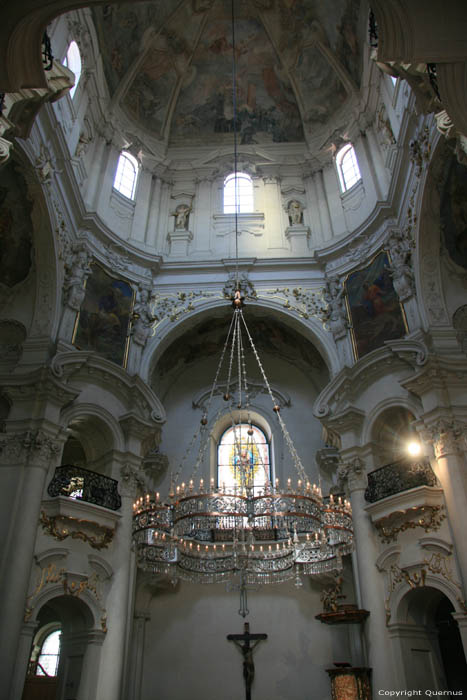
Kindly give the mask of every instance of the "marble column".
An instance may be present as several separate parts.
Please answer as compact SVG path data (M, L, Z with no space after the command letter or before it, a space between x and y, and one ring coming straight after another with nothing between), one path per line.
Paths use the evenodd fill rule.
M105 632L101 630L90 630L85 637L86 648L84 654L78 691L77 694L77 700L98 700L97 689L97 681L100 663L101 648L105 638Z
M10 535L6 544L0 588L0 675L5 698L18 699L13 693L12 682L23 623L25 604L29 584L41 504L49 463L60 454L60 443L39 431L8 435L8 441L4 444L1 456L2 462L19 475L16 491L18 500L13 512Z
M150 619L149 613L143 612L135 612L133 628L133 647L131 668L132 672L129 688L129 696L130 700L139 700L141 696L142 681L143 677L144 654L145 640L146 624Z
M23 623L21 630L17 652L15 666L11 688L11 698L21 698L23 693L24 686L28 669L32 646L34 635L39 623L35 620Z
M452 419L439 419L428 428L436 459L436 474L443 488L449 521L464 590L464 598L467 594L467 548L465 544L465 514L467 510L467 479L466 440L465 435L467 429L465 425Z
M119 700L122 696L122 682L126 648L128 613L128 609L130 598L130 591L132 559L131 555L133 503L135 499L138 482L137 471L133 466L125 465L121 470L121 477L119 481L119 486L122 499L121 513L122 517L114 541L114 549L115 555L113 561L114 574L112 578L112 585L107 598L106 607L108 611L107 624L108 628L102 650L96 697L100 700Z
M364 625L364 635L368 666L373 669L373 688L380 689L393 687L393 673L391 659L389 655L389 638L386 622L384 604L384 583L376 568L376 562L379 552L376 536L370 518L365 509L367 503L364 495L367 484L367 478L363 463L357 456L345 465L341 475L347 482L352 507L356 557L358 564L358 574L362 608L370 611L370 615Z

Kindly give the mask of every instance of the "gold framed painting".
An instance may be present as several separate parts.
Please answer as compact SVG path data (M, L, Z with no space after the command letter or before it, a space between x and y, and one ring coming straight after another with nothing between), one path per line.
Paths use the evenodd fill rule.
M390 273L390 260L388 252L383 250L375 256L367 266L348 275L344 282L346 304L351 326L351 334L354 353L357 360L376 349L384 346L384 341L402 338L408 331L404 309L395 291Z
M95 261L92 265L92 272L87 279L85 291L85 296L76 319L72 342L80 350L94 351L109 360L125 368L127 363L130 335L130 325L135 299L134 291L128 282L110 275Z

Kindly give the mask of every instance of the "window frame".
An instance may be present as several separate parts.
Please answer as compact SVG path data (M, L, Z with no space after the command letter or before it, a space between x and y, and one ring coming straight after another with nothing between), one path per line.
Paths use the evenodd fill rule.
M34 664L34 677L45 678L57 678L60 664L61 644L61 639L62 631L61 626L53 622L52 625L47 625L39 631L38 648L33 662ZM52 656L56 657L55 674L49 675L44 668L44 673L38 673L40 662L41 656ZM59 637L58 650L57 654L43 654L43 648L49 638L58 632L60 636Z
M335 163L341 191L342 194L346 193L362 181L361 173L356 153L353 144L349 142L342 146L336 154L335 157ZM343 163L348 156L351 160L351 168L344 168ZM353 170L352 177L349 177L349 172Z
M254 213L254 188L252 176L242 170L237 172L232 172L225 176L223 182L223 213L227 215L249 214ZM248 187L242 187L242 181L248 183ZM235 187L235 180L237 183L237 187Z
M125 150L121 150L119 156L113 182L113 190L126 199L134 203L136 196L136 192L140 167L138 160L132 154ZM121 188L123 178L126 177L125 172L125 165L121 166L121 162L127 161L133 168L133 174L134 172L133 181L131 187L131 194L127 194L130 188L125 187L123 192ZM120 174L119 182L117 185L117 179Z

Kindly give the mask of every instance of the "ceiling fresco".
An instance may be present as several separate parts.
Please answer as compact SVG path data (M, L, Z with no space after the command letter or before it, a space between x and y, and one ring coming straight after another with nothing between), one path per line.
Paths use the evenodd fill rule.
M230 314L224 317L212 319L198 324L169 346L160 357L153 375L152 384L156 391L162 391L172 382L173 378L192 368L194 364L210 357L219 358L230 326L231 319ZM296 331L263 312L259 317L249 309L247 319L256 348L264 362L268 355L280 358L307 373L314 371L320 374L327 371L323 358L313 344ZM245 358L247 369L255 379L260 380L257 365L250 346L245 344Z
M232 53L231 0L162 0L158 2L106 6L93 9L110 95L130 120L152 137L168 145L195 145L199 143L230 144L233 140ZM241 144L260 144L305 141L335 116L351 96L357 93L361 71L363 38L360 18L360 0L335 0L331 3L315 0L237 0L235 30L237 85L237 130Z

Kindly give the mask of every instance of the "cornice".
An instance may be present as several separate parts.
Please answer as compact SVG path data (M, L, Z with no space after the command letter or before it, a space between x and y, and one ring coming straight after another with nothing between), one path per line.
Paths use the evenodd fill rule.
M81 351L58 352L51 362L51 370L55 375L72 386L77 379L85 376L88 381L104 387L110 392L116 395L134 410L138 409L144 416L149 414L150 420L159 425L165 422L166 417L164 408L152 389L137 375L129 375L125 369L91 352ZM141 421L141 416L137 417Z

